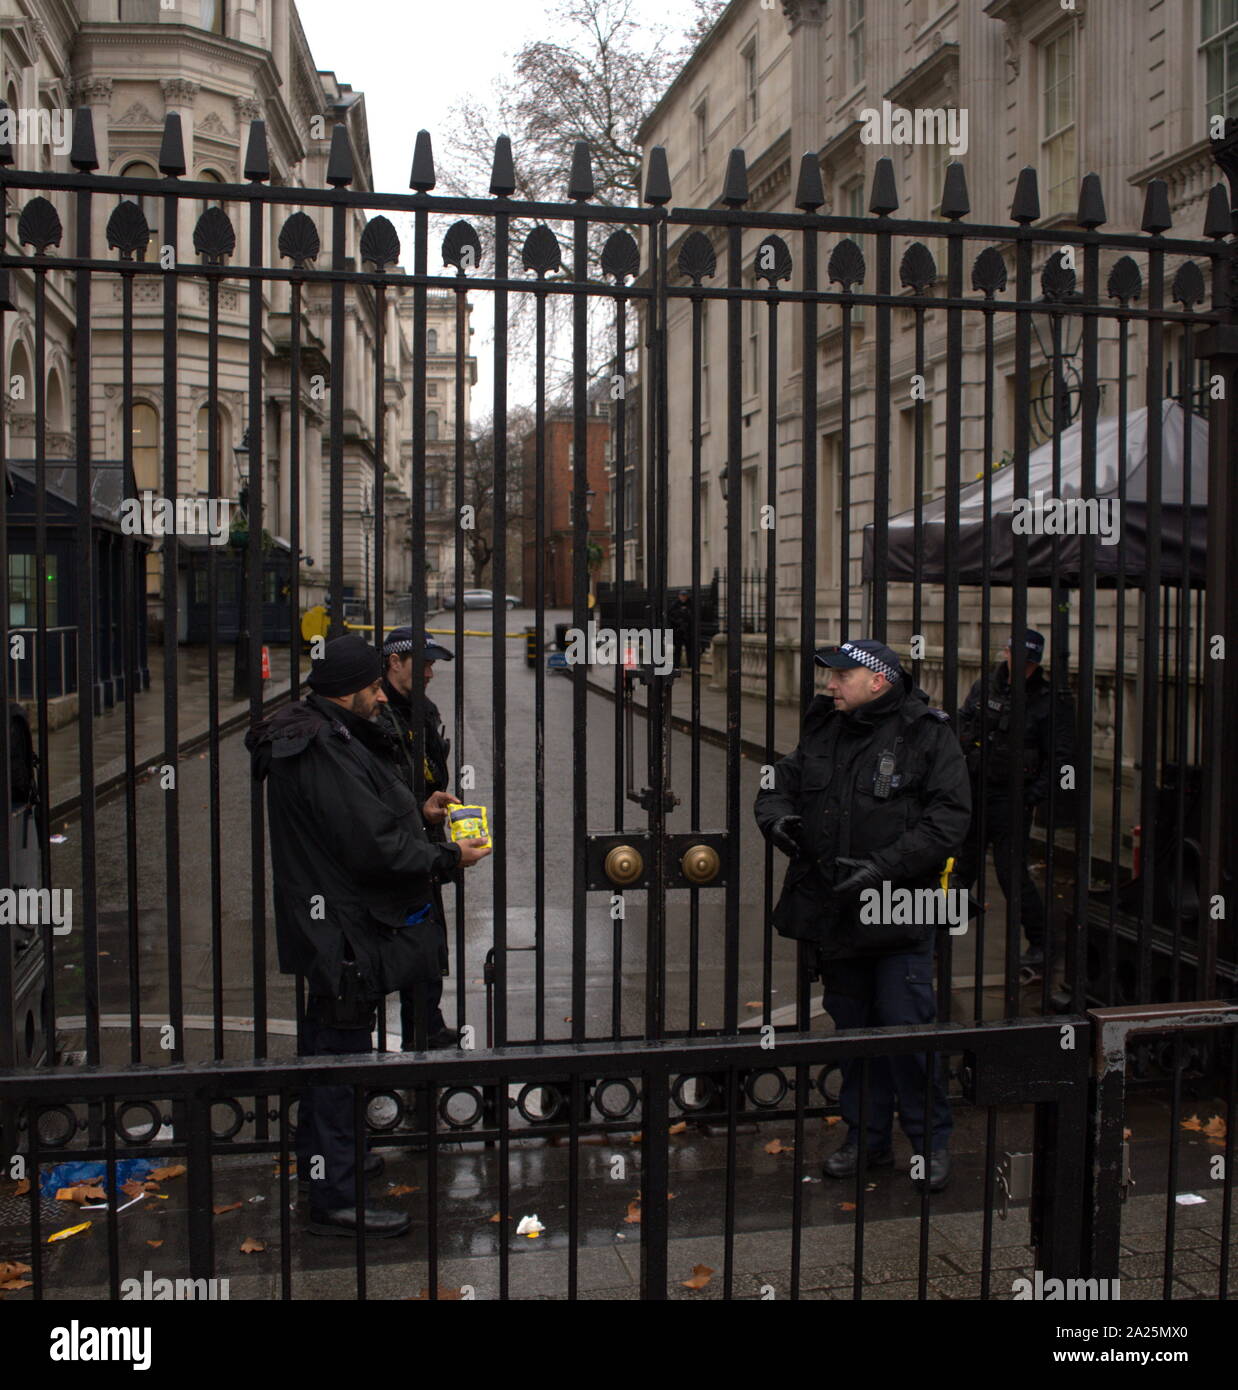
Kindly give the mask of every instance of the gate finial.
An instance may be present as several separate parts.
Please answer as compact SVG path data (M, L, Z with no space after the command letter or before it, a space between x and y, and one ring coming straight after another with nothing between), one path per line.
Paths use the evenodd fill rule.
M810 151L802 155L794 204L803 211L813 212L824 204L825 198L820 168L816 154Z
M672 194L666 151L662 145L650 148L643 201L656 206L664 205L671 200Z
M939 215L950 220L957 220L967 215L970 210L969 195L967 190L964 166L960 162L952 161L945 169L944 182Z
M892 160L888 157L883 157L877 160L874 175L872 194L870 199L869 210L874 215L885 216L897 210L899 203L897 194Z
M739 207L748 202L749 194L745 155L742 149L732 149L729 156L722 198L724 203L732 207Z
M436 179L430 132L423 129L417 132L409 186L419 192L428 192L435 187Z
M351 184L354 178L354 167L353 154L346 127L342 121L334 126L326 176L327 183L335 187L342 187Z
M1224 184L1218 182L1212 186L1209 195L1204 225L1203 235L1208 238L1220 240L1229 236L1233 228L1228 195Z
M83 172L92 172L99 168L93 126L93 113L90 107L79 107L74 113L74 124L71 148L69 158L73 167Z
M158 162L161 172L170 177L184 176L186 169L181 120L180 114L173 112L166 115Z
M490 184L490 193L497 197L509 197L516 191L516 180L510 138L506 135L501 135L496 138Z
M1040 215L1037 174L1035 168L1026 165L1019 173L1010 214L1011 221L1025 225L1039 219Z
M251 121L243 169L243 176L248 182L264 182L270 179L270 165L265 122L259 118Z
M1087 173L1082 180L1076 221L1081 226L1090 230L1107 222L1107 216L1099 176L1095 173Z
M595 195L595 185L591 165L590 149L587 141L580 140L574 144L568 191L569 199L573 201L590 201Z
M1168 198L1167 183L1161 179L1151 179L1146 187L1144 210L1141 225L1141 230L1155 235L1160 234L1172 227L1172 219Z

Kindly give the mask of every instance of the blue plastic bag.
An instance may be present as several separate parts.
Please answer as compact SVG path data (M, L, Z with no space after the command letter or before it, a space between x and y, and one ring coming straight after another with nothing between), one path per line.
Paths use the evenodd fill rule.
M49 1170L41 1170L40 1191L43 1196L54 1198L56 1192L62 1188L85 1184L105 1186L107 1175L107 1164L103 1162L70 1162L56 1165ZM156 1166L150 1159L119 1160L114 1164L117 1189L130 1180L143 1181Z

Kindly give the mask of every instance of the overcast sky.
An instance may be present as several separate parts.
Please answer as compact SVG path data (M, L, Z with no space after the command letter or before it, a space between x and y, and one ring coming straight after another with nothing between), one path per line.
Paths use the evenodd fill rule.
M452 104L471 93L487 92L495 79L510 69L512 56L529 40L548 36L547 4L537 0L391 0L295 0L316 65L365 94L375 187L386 192L407 192L415 134L421 128L429 129L437 151L446 147L445 115ZM475 297L473 349L478 358L478 384L473 393L472 413L475 418L490 412L493 388L491 315L486 294ZM691 22L692 0L635 0L635 9L649 21L682 30ZM510 383L512 405L528 399L530 375L513 362Z

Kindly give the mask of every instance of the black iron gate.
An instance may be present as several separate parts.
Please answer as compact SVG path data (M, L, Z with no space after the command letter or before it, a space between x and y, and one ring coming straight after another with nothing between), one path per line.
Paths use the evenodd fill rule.
M230 735L274 699L298 696L305 668L299 642L270 652L271 689L264 688L263 585L270 480L288 497L289 607L301 614L309 502L327 516L324 608L343 625L350 567L372 598L373 631L390 627L388 516L390 308L409 299L409 575L426 573L428 294L445 291L454 303L454 609L432 616L423 583L408 583L411 627L452 638L453 783L487 805L495 842L490 889L455 885L450 1000L486 1046L591 1042L597 1074L609 1073L605 1043L736 1036L746 1023L802 1032L811 1024L810 978L768 924L779 867L749 815L758 776L795 738L778 728L778 643L795 645L789 709L803 711L814 692L813 648L862 628L897 645L936 701L953 714L966 692L968 646L986 698L989 655L1027 622L1045 590L1054 681L1074 686L1073 756L1052 778L1040 839L1048 952L1065 958L1032 994L1020 988L1018 904L993 933L981 911L964 962L946 934L938 950L941 1016L1025 1013L1232 994L1237 952L1224 903L1232 878L1235 674L1238 610L1226 537L1232 525L1238 345L1234 192L1213 187L1201 240L1173 238L1165 185L1149 184L1141 233L1107 233L1100 182L1084 179L1075 227L1040 228L1034 171L1021 175L1008 225L971 223L962 166L949 166L938 222L898 220L891 162L877 161L868 219L827 215L817 159L805 155L792 213L750 212L743 154L733 152L718 207L675 208L663 151L651 150L642 208L595 204L587 147L577 147L563 204L513 202L512 149L499 140L488 198L437 197L429 136L419 135L408 195L358 189L346 128L335 128L325 190L271 184L263 123L253 122L239 184L189 182L177 117L168 117L156 180L98 176L89 111L77 112L70 174L18 171L0 154L20 249L0 256L0 315L31 311L35 378L35 574L46 561L44 363L49 285L72 293L78 552L92 554L104 342L127 498L138 497L138 406L203 392L207 497L226 492L220 384L233 352L243 354L246 406L232 433L244 523L231 529L245 597L233 695L216 622L221 566L206 556L205 728L189 727L177 607L181 541L162 536L162 716L153 748L136 647L147 596L137 539L126 539L117 610L124 639L118 766L104 770L92 708L98 662L88 623L79 625L74 859L44 858L42 888L76 890L73 933L40 939L38 991L19 990L14 951L0 954L0 1065L79 1046L89 1065L272 1059L272 1090L307 1072L290 1060L303 999L273 968L262 792L229 780ZM478 296L494 307L489 627L476 637L463 600L474 451L465 429L467 313ZM661 658L677 583L693 595L690 629L699 633L708 487L726 485L723 577L764 561L760 624L733 601L707 658L693 642L686 672ZM1094 534L1033 539L1000 522L996 494L1030 500L1037 476L1084 501L1118 500L1136 520L1110 548ZM529 676L510 637L506 603L517 531L538 633L563 616L581 639L564 685L540 659ZM47 680L48 592L35 583L41 843L60 826ZM603 654L590 623L599 552L615 596L641 579L649 620ZM547 607L552 490L570 475L571 601L563 615ZM923 392L907 397L907 446L895 443L897 335L922 382L940 339L939 446ZM640 464L609 470L609 524L596 525L590 430L601 377L613 459ZM164 408L157 451L163 500L184 494L182 410ZM979 495L963 478L965 391L982 405ZM724 305L725 392L708 385L706 308ZM508 437L512 377L526 367L534 380L527 440ZM1186 382L1207 362L1210 396L1165 394L1168 337ZM742 373L754 370L767 427L759 445L745 439ZM558 401L548 380L548 339L560 330L570 344L570 388ZM204 311L206 351L190 373L180 354L189 304ZM711 389L723 403L724 458L709 455L702 424ZM778 433L779 400L796 383L799 442L789 454ZM303 396L325 399L323 457L311 457ZM850 408L862 359L876 403L863 436ZM562 405L571 423L568 473L557 470L550 417ZM531 346L514 361L509 323L517 303L531 304ZM94 566L77 565L77 612L100 612ZM273 473L266 431L284 404L286 473ZM1006 469L996 419L1007 356L1011 431ZM346 499L372 517L359 573ZM1233 121L1215 156L1235 184L1238 138ZM0 574L11 583L5 492L0 488ZM365 353L347 329L355 310L373 327ZM1027 709L1016 682L1011 737L1019 747ZM897 516L892 487L904 469L913 505ZM410 272L388 213L411 225ZM761 496L775 524L745 538ZM363 467L345 451L363 417ZM160 200L157 239L138 201ZM872 503L859 493L859 458L872 480ZM743 317L765 332L756 358ZM858 356L860 311L872 358ZM924 244L945 241L944 271ZM639 576L628 558L635 513ZM1013 797L1016 845L1025 808ZM981 372L964 382L965 351Z

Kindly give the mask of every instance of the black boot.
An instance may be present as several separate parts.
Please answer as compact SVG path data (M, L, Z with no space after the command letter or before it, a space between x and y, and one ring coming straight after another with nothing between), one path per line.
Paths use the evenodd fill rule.
M841 1179L854 1176L859 1165L858 1145L857 1141L849 1139L843 1146L825 1160L822 1166L823 1173L828 1177ZM887 1148L882 1150L868 1150L866 1169L892 1167L894 1162L892 1150Z
M307 1230L315 1235L342 1236L355 1235L358 1225L362 1225L365 1234L382 1238L398 1236L407 1232L411 1225L411 1219L406 1213L368 1208L362 1209L359 1223L357 1210L354 1206L317 1213L311 1212Z

